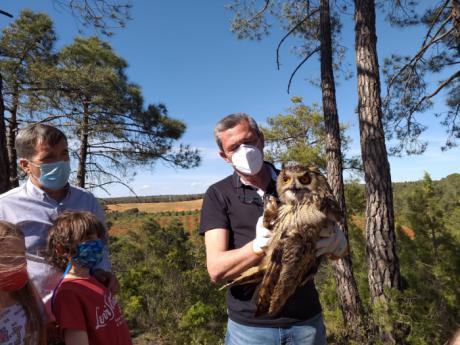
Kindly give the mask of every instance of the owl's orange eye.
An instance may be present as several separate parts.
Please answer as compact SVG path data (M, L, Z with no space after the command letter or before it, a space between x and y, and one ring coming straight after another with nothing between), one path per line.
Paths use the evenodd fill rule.
M311 180L309 175L308 174L304 174L306 175L303 175L298 178L300 183L305 184L303 185L309 184Z
M291 179L291 177L286 175L284 175L283 174L282 179L284 183L288 183Z

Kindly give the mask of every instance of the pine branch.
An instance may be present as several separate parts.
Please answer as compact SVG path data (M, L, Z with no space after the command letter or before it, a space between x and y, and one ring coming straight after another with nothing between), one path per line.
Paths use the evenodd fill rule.
M424 40L422 44L422 48L426 43L427 41L430 36L431 32L434 28L439 18L444 10L447 6L451 0L446 0L444 4L440 7L436 15L430 25L429 29L426 34Z
M423 45L420 49L412 58L407 64L400 68L398 72L394 75L392 77L388 83L387 88L387 93L388 95L390 90L394 82L405 70L411 66L415 66L418 62L423 56L428 48L429 48L434 44L438 42L448 35L453 31L453 28L447 31L439 37L435 38L442 28L446 25L448 21L447 19L451 20L451 16L449 16L444 23L443 23L429 43Z
M1 10L0 9L0 14L2 14L10 18L13 18L13 15L5 11Z
M256 13L253 17L248 20L247 22L250 22L261 16L267 9L270 3L270 0L265 0L265 3L263 7L257 12Z
M408 114L412 114L417 111L417 110L422 103L428 100L429 100L438 94L444 87L457 78L460 78L460 71L458 71L452 75L447 79L440 84L432 93L421 98L417 104L413 107L411 109Z
M280 69L279 56L279 51L281 46L286 39L296 30L307 20L313 15L319 12L319 8L318 8L313 11L309 13L306 17L296 24L280 41L277 47L276 52L276 59L277 67L278 71Z
M292 73L289 80L288 85L287 91L288 95L290 93L290 89L291 83L293 78L296 73L300 68L309 58L320 50L320 47L317 47L304 58L295 69Z

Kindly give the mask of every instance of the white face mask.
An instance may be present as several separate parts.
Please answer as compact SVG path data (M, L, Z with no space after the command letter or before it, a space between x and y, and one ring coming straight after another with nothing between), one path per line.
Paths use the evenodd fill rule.
M258 173L261 169L263 164L263 156L261 151L257 147L250 145L245 144L241 144L231 157L231 162L235 169L242 173L246 175L254 175Z

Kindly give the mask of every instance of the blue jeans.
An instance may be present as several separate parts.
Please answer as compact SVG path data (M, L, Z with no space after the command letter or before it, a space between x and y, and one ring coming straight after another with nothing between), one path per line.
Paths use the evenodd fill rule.
M237 323L229 319L227 327L227 331L225 339L225 345L327 345L325 327L321 313L303 322L286 327L276 328L269 327L247 326Z

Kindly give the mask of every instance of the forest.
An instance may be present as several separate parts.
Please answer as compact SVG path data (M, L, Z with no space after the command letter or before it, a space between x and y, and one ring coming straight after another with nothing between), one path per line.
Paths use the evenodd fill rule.
M293 161L318 166L325 175L343 214L339 226L349 241L350 255L325 265L316 276L331 344L446 344L460 325L459 299L460 175L455 173L435 181L431 178L429 165L422 180L394 184L390 167L390 157L407 157L426 153L431 142L438 143L441 155L457 148L460 134L460 0L419 1L339 0L229 0L222 4L231 14L230 24L224 23L235 40L264 42L274 32L281 34L273 50L278 71L289 54L297 59L285 82L288 94L307 65L319 72L313 83L319 99L291 95L291 106L277 116L265 110L260 125L265 138L265 158L275 164ZM205 126L210 135L217 117L194 118L188 114L169 113L181 100L166 104L130 77L130 64L112 44L112 37L137 20L129 14L137 6L129 1L95 0L48 0L66 11L83 29L64 44L58 40L59 34L50 15L24 7L14 15L2 10L0 14L6 21L0 36L0 194L21 185L26 178L19 168L15 142L18 130L32 123L49 123L62 129L67 136L72 163L72 183L79 187L108 194L114 186L123 186L128 193L137 196L144 186L133 186L137 176L148 172L148 179L161 185L176 175L170 172L159 182L155 170L160 162L173 169L194 169L205 163L214 173L219 165L200 150L203 141L183 142L191 122ZM203 240L197 235L195 219L186 223L178 214L152 215L133 210L122 213L108 213L109 226L132 222L135 226L110 238L112 258L121 286L119 298L138 344L218 344L222 341L226 319L223 295L210 281L205 268ZM359 153L351 148L348 124L336 91L340 80L349 78L344 57L347 50L353 52L354 116L358 131ZM390 56L379 55L378 38L385 37L376 24L383 22L403 32L417 28L413 37L417 47L414 52L396 51ZM204 190L185 197L184 191L171 189L165 196L139 198L138 203L197 199ZM201 98L189 101L184 110L199 104L200 115L220 102L202 91ZM354 42L345 47L342 32L346 17L353 23ZM174 61L179 67L185 66L188 56L179 55ZM103 202L125 202L130 199L121 197ZM186 81L177 76L175 88ZM212 182L210 175L205 175L206 183ZM159 93L167 83L154 89ZM154 47L159 54L164 47Z
M434 182L427 173L423 180L409 183L394 183L394 193L398 252L401 264L402 290L389 292L392 298L387 315L372 308L368 287L364 228L365 206L364 185L356 183L345 184L345 192L348 209L349 236L354 275L368 320L389 327L393 321L398 324L398 331L406 344L429 345L446 343L458 326L460 295L460 234L458 226L460 219L460 174L453 174ZM110 237L110 247L112 259L121 284L120 300L126 317L136 337L136 344L222 344L227 319L223 291L219 291L220 286L211 283L205 267L204 244L195 227L192 231L185 230L179 214L172 212L168 215L170 221L162 227L159 223L165 214L151 214L128 210L122 213L109 213L108 218L110 226L125 222L137 225L125 234ZM350 340L346 330L336 291L336 284L330 262L326 262L321 268L315 279L321 298L328 336L328 344L360 344L363 342Z

